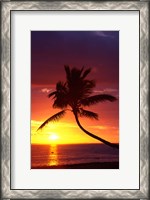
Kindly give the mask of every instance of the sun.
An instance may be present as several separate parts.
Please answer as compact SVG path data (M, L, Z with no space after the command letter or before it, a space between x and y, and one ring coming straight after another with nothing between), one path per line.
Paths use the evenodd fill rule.
M49 138L50 140L54 141L59 139L59 136L56 134L54 133L50 135Z

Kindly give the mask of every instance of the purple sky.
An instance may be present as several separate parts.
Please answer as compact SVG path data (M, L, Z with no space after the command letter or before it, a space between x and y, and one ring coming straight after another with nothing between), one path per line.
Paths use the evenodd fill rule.
M72 67L82 68L80 67L84 66L87 68L92 67L91 77L95 79L100 89L105 88L109 88L118 89L119 85L119 31L31 31L31 49L32 57L31 62L32 66L31 70L32 76L32 84L37 85L48 85L55 84L58 80L62 80L65 78L64 65L66 64Z

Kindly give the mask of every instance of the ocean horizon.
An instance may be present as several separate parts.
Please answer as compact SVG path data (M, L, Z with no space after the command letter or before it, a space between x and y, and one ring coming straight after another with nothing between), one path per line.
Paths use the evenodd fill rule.
M32 144L31 147L31 168L35 168L33 169L40 168L53 167L57 166L58 169L60 167L59 166L83 164L90 163L103 163L107 162L108 163L119 162L119 150L117 149L112 148L108 146L107 145L94 143L95 144Z

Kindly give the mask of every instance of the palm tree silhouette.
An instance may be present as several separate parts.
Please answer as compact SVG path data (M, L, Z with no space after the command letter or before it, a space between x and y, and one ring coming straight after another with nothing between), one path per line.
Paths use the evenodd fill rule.
M112 102L116 100L117 99L113 96L108 94L102 94L91 96L92 91L95 86L95 81L86 79L87 75L91 72L91 69L88 69L84 70L84 67L81 69L74 68L70 69L69 66L63 66L65 67L66 77L66 81L64 82L59 81L56 85L56 91L53 92L48 95L49 99L51 97L53 97L54 102L53 104L53 108L59 108L63 110L61 111L47 119L37 130L37 131L41 129L47 124L52 121L56 121L63 117L68 110L69 110L74 114L76 122L82 131L83 131L88 135L100 141L105 144L118 149L120 145L112 143L111 143L91 133L85 129L84 128L81 124L79 120L79 117L87 117L89 118L98 120L98 114L94 112L93 112L83 109L85 106L89 106L100 102L108 101ZM68 109L68 107L70 108L72 109Z

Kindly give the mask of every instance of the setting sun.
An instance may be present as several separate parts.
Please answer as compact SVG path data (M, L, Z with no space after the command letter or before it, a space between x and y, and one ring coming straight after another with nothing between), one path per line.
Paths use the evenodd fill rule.
M51 134L49 137L50 140L54 140L53 141L58 139L59 138L58 135L54 134Z

